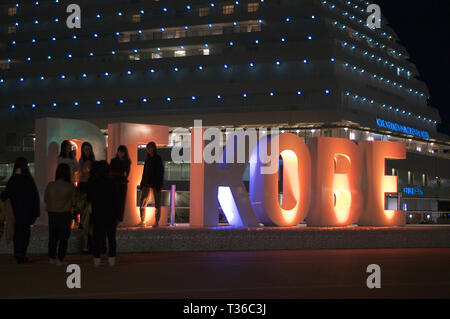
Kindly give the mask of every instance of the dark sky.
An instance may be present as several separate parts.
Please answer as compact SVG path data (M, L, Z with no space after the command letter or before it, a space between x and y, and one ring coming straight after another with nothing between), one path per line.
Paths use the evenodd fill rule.
M443 125L438 129L450 135L450 104L449 100L450 88L450 47L449 43L450 39L450 0L424 0L420 1L402 0L375 0L376 3L380 5L382 13L387 19L392 27L398 35L402 45L404 45L410 56L410 60L416 65L420 73L421 79L428 85L431 97L429 103L431 106L439 108Z

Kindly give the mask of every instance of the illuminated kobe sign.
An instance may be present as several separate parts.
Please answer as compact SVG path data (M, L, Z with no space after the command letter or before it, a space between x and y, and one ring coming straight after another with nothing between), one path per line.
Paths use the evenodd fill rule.
M404 143L375 141L356 143L348 139L327 137L310 138L309 148L299 136L288 133L261 137L250 151L245 163L209 163L196 153L204 154L211 149L212 140L204 129L194 127L191 137L190 192L190 223L194 226L218 226L217 206L220 206L229 224L233 226L248 227L259 225L285 227L298 225L305 219L308 226L341 226L357 224L371 226L405 225L405 213L399 210L387 210L385 204L386 194L398 193L396 176L385 175L385 159L406 159L406 148ZM262 169L271 165L259 154L272 154L277 164L280 155L283 161L283 169L264 173ZM236 144L228 138L223 152L224 156L236 149ZM242 182L242 174L249 165L249 191ZM283 199L279 200L279 177L282 173ZM278 141L276 151L271 141L275 137ZM238 142L245 143L243 138L238 136ZM201 158L199 162L192 161L197 157Z
M295 226L305 220L308 226L341 226L357 224L363 226L405 225L405 212L398 210L386 209L386 194L398 194L398 176L385 175L385 159L406 159L406 148L405 143L376 141L355 142L344 138L320 137L310 139L308 146L299 136L289 133L245 136L250 130L236 133L236 139L228 137L224 148L220 142L215 149L211 130L195 126L191 131L187 130L186 139L190 141L190 151L183 152L190 164L190 199L189 222L192 227L213 227L219 225L218 207L222 209L229 225L239 227L272 226L280 227ZM108 123L108 144L99 128L86 121L67 119L44 118L36 120L36 150L35 154L36 180L39 191L43 193L48 182L54 179L60 143L64 140L70 140L80 147L83 141L92 143L96 159L112 160L119 145L126 145L132 162L130 172L123 226L134 225L140 220L136 188L142 175L143 167L138 164L137 147L153 140L158 146L169 145L169 126L129 123ZM244 184L242 176L249 166L249 188ZM215 154L218 161L209 161L208 153ZM245 152L239 153L241 144L247 145ZM149 211L149 221L154 218L154 211ZM279 189L280 174L282 177L282 190ZM279 165L280 155L283 161L282 170ZM218 136L223 136L222 132L216 128ZM238 158L238 161L228 161L228 158ZM255 143L247 142L251 136ZM37 222L46 223L43 217Z
M413 128L396 123L391 122L381 119L377 118L376 121L378 126L384 128L389 129L389 130L402 133L419 137L429 139L430 137L428 132L427 131L423 131Z

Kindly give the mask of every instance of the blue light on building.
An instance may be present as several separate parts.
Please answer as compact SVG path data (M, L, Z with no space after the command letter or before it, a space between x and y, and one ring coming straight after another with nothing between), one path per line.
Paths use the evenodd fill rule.
M423 131L413 128L396 123L391 122L381 119L377 118L376 120L378 127L380 127L388 129L392 131L398 132L423 138L429 139L430 137L428 132L427 131Z
M423 196L423 190L420 188L407 187L403 188L403 194L406 195L412 195Z

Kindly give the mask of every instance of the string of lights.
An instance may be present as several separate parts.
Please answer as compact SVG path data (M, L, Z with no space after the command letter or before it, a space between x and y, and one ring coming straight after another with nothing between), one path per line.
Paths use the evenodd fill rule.
M400 113L407 116L414 116L418 119L422 120L426 122L437 124L437 121L423 116L424 115L414 115L410 112L408 112L396 106L380 103L371 98L366 97L362 95L348 91L346 91L345 96L353 98L355 100L377 106L381 108L395 112ZM133 102L147 103L151 101L151 99L147 97L143 97ZM223 93L218 93L214 95L219 101L224 97ZM243 92L241 96L243 99L247 99L249 96L249 92ZM52 108L56 108L58 104L54 101L43 105L47 105L51 104ZM195 95L191 95L187 97L192 100L198 100L199 96ZM332 93L330 89L323 89L323 94L328 95ZM268 92L269 96L273 97L277 94L273 89ZM97 99L95 102L96 105L101 105L105 99ZM299 89L293 93L296 95L303 95L303 91ZM117 99L118 104L124 104L125 100L126 99L121 98ZM174 98L172 97L167 97L163 99L167 102L172 102ZM11 104L9 109L13 110L17 108L17 104ZM80 103L78 101L74 101L73 104L74 107L78 107ZM32 109L36 108L36 103L30 103ZM153 68L148 72L153 73L157 72ZM228 70L229 66L226 63L223 67ZM104 76L108 78L109 73L105 71ZM129 70L127 74L131 75L133 73ZM82 77L88 77L84 72ZM114 104L116 100L109 100ZM209 96L202 96L203 98L207 98ZM177 97L177 99L182 99L181 97Z
M397 87L406 91L404 92L414 95L419 95L424 98L425 94L411 88L406 87L402 84L388 78L386 78L380 75L369 73L367 71L367 74L374 78L378 79L380 81L384 81L385 84L396 88ZM347 61L342 64L347 68L353 69L355 71L359 71L362 73L366 72L364 68L359 67L355 65L350 65ZM17 78L19 83L23 83L25 81L25 77L20 76ZM0 78L0 84L6 84L8 79ZM43 74L39 76L40 81L44 81L47 77ZM176 72L180 71L180 67L176 66L171 69ZM66 80L66 76L67 75L63 74L58 77L62 80ZM254 61L251 61L247 64L251 67L254 67L255 63ZM275 62L276 65L280 65L281 62L278 58ZM302 58L302 63L307 64L308 60ZM108 72L104 72L105 78L111 74ZM127 75L131 75L132 70L127 70ZM333 64L335 62L335 58L331 58L330 60ZM86 73L83 73L82 79L86 77ZM228 65L224 63L224 68L227 69ZM198 70L202 70L205 68L202 66ZM204 44L205 48L209 46L208 44ZM136 49L135 52L139 52ZM9 80L12 80L11 77Z

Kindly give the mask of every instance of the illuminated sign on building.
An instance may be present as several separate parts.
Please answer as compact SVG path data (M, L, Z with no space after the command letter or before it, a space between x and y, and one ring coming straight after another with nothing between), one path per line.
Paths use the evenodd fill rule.
M429 139L430 137L428 132L406 126L396 123L391 122L381 119L377 118L376 120L379 127L385 128L390 130L393 131L402 133L419 137Z
M410 195L416 195L423 196L423 190L419 188L418 188L407 187L403 188L403 194Z
M261 135L249 149L242 162L207 161L203 155L210 151L213 139L204 128L195 126L186 138L190 139L190 203L189 220L192 227L218 227L219 218L218 207L222 208L229 225L240 227L272 226L285 227L297 225L306 219L308 226L343 226L355 224L369 226L406 225L404 211L385 209L385 194L398 193L398 176L385 175L385 159L406 159L406 148L405 143L377 141L371 142L363 141L356 143L345 138L322 137L312 138L309 146L297 135L288 133ZM138 145L153 141L158 145L169 145L169 126L129 123L112 123L108 125L108 145L102 132L92 123L80 120L45 118L36 120L37 142L35 156L37 186L42 195L48 182L52 180L57 166L58 148L62 141L67 139L78 142L88 141L95 146L96 158L111 160L119 145L126 145L132 159L123 225L135 225L139 218L136 189L143 171L142 165L138 165L137 156ZM222 159L239 157L240 142L246 144L245 132L237 132L237 145L232 138L227 140L225 148L221 146L217 151ZM244 185L242 177L249 165L249 189ZM283 175L283 197L280 202L279 178ZM155 210L151 210L148 222L153 222ZM279 170L279 155L283 160L283 169Z

